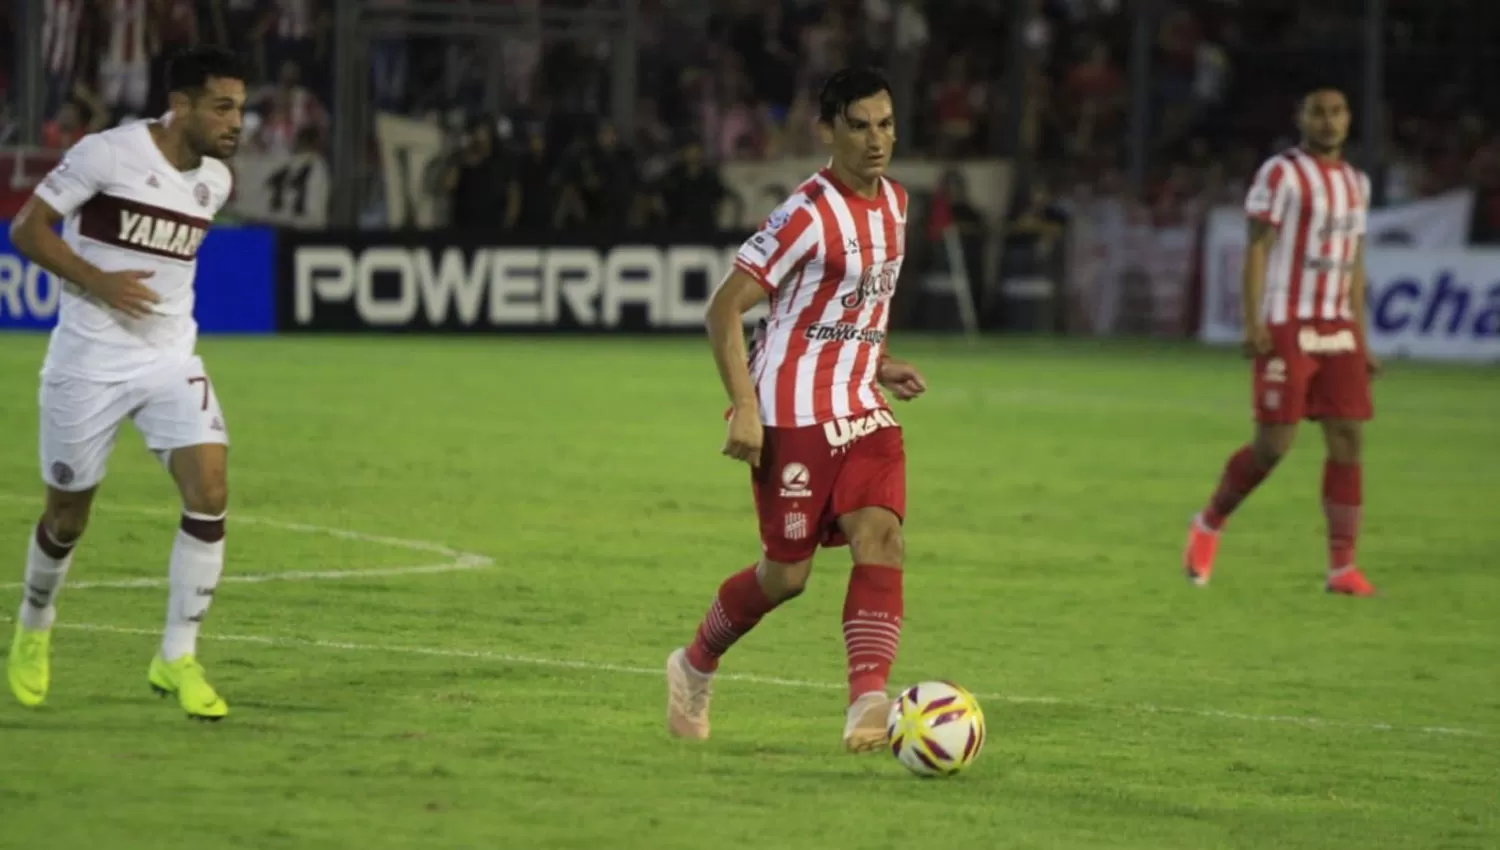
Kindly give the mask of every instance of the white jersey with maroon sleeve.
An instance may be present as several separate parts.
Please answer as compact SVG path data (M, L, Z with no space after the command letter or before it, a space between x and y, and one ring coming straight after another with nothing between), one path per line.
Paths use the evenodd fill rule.
M904 188L884 177L875 199L864 198L841 184L826 168L801 185L740 248L735 266L758 281L770 293L770 312L752 341L750 369L756 384L763 424L775 427L805 427L888 407L875 380L884 348L889 310L904 254L907 198Z
M1268 159L1261 167L1245 200L1246 215L1277 228L1277 238L1268 258L1261 316L1271 325L1317 321L1349 321L1354 319L1349 299L1359 244L1366 230L1371 181L1363 172L1342 161L1324 161L1296 147Z
M105 271L135 270L153 273L142 282L161 296L152 313L137 320L94 300L74 283L64 281L57 325L53 331L43 369L44 374L104 381L124 381L173 362L192 358L198 330L193 316L196 255L214 216L230 196L233 178L225 163L206 157L197 169L185 173L171 165L154 142L145 121L86 136L77 143L37 188L34 196L64 216L63 240L84 260Z

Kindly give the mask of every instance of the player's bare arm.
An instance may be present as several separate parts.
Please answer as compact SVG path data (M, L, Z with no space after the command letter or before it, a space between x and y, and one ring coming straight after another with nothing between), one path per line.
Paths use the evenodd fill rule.
M732 407L723 454L758 467L763 440L763 432L755 386L750 374L744 338L743 315L767 296L763 286L746 272L735 269L713 295L707 310L706 325L718 371Z
M75 283L100 301L135 318L139 318L152 313L152 306L159 301L159 296L142 282L153 274L148 271L126 271L105 272L80 257L54 230L64 217L34 195L22 207L10 229L10 239L19 252L57 277Z
M882 356L877 373L877 380L880 385L894 394L898 400L907 401L914 399L924 393L927 388L924 378L914 365L905 361L887 356Z
M1261 315L1261 308L1268 257L1277 237L1277 228L1269 222L1258 218L1250 218L1249 229L1241 289L1246 354L1252 357L1268 353L1271 349L1271 338Z
M1365 237L1359 237L1354 263L1351 275L1349 298L1360 349L1364 355L1368 369L1372 375L1379 373L1380 361L1368 346L1367 307L1367 274L1365 258Z

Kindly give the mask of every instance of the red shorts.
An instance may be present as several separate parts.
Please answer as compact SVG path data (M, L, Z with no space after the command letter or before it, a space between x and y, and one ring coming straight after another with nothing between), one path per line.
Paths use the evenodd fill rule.
M1367 363L1353 324L1348 322L1321 321L1270 326L1273 352L1255 359L1253 399L1256 421L1265 424L1294 424L1302 420L1342 419L1361 421L1372 419L1373 409Z
M888 411L882 411L801 428L765 428L760 466L752 472L752 483L764 555L774 562L793 563L811 558L819 546L841 546L847 543L837 524L838 517L866 507L885 507L904 520L906 499L904 444L900 427Z

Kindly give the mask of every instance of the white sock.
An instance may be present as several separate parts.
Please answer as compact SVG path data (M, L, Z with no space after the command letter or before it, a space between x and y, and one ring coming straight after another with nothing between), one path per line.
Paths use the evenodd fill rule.
M71 562L72 549L61 559L55 559L43 552L34 533L28 549L24 591L18 618L24 628L35 630L50 629L56 617L55 599L63 584Z
M161 650L163 660L170 662L187 655L196 654L196 643L200 625L209 608L223 570L225 544L223 539L211 544L178 529L170 558L169 577L170 590L167 615ZM188 515L199 520L213 518Z

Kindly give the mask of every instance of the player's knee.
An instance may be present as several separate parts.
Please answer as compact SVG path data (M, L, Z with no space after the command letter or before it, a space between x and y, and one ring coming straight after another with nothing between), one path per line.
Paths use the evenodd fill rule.
M811 567L811 560L786 563L764 559L759 563L758 574L759 582L767 597L778 603L787 601L803 593L810 577Z
M1264 470L1273 470L1289 452L1292 446L1296 431L1289 429L1275 428L1277 429L1263 429L1257 435L1252 448L1257 465Z
M856 563L875 564L898 567L904 564L904 534L900 523L893 514L885 514L881 519L863 523L850 542L853 556Z
M63 508L49 510L43 517L42 523L49 537L57 543L66 546L76 543L83 535L88 523L88 512L86 508L81 510Z
M197 483L185 493L184 506L188 512L208 516L221 516L227 512L228 502L228 484L222 479L211 479Z
M1362 430L1358 422L1348 421L1330 421L1325 424L1325 434L1329 457L1336 462L1345 464L1359 462L1362 448Z

